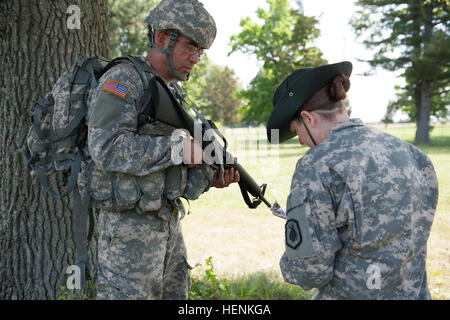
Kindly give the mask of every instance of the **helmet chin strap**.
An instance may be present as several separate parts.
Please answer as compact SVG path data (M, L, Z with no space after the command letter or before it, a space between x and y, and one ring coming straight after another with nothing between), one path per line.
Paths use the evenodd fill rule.
M175 80L183 81L187 81L189 79L190 73L187 75L185 75L175 70L172 59L173 50L176 40L178 36L178 32L174 31L173 30L170 34L170 38L168 46L166 49L157 46L154 40L154 34L153 32L151 47L155 48L157 51L165 55L171 75Z
M314 145L315 147L317 144L311 134L307 126L302 117L299 117L305 128L310 138Z

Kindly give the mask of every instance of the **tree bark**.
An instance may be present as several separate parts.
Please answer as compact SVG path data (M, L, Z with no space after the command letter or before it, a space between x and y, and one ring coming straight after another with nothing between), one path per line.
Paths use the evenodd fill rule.
M415 139L415 144L430 144L429 132L430 128L431 99L431 85L425 81L421 83L419 90L420 90L420 97L419 106L417 114L417 127Z
M109 57L108 23L107 0L99 0L95 1L83 0L56 1L2 0L0 4L0 95L0 157L0 299L57 299L61 293L60 287L65 285L67 267L75 263L75 244L73 238L72 197L67 197L61 200L55 200L41 188L37 179L31 176L26 163L25 138L31 123L31 110L33 103L46 94L57 79L77 58L98 55ZM80 10L80 29L72 29L68 27L68 19L73 17L73 12L67 12L70 5L76 5ZM90 243L90 266L95 265L96 255L96 240ZM50 181L52 186L58 190L58 181L56 177Z
M420 84L416 84L416 92L415 96L416 102L416 112L417 116L416 125L417 126L415 138L415 144L430 144L429 130L430 130L431 101L432 95L431 84L430 79L427 79L426 72L422 71L421 77L422 77ZM425 48L431 39L433 30L433 6L431 3L428 5L424 5L423 12L424 10L423 19L424 23L423 38L423 43L419 43L419 47L420 55L422 55ZM421 23L416 26L420 29Z

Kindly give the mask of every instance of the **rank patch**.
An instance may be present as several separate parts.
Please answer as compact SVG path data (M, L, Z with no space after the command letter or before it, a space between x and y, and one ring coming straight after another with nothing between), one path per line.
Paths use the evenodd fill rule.
M119 96L122 98L125 98L130 89L128 86L116 81L112 80L108 80L103 88L103 92L104 91L110 92Z
M302 237L299 225L297 221L298 220L289 219L291 220L288 220L285 226L285 237L286 245L293 249L295 249L300 245L302 241Z

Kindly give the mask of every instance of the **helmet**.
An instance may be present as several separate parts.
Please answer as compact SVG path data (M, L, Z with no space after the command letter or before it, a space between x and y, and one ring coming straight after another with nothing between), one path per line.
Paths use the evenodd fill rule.
M191 39L204 48L209 49L215 39L217 31L215 22L211 15L207 12L202 3L196 0L162 0L157 7L152 10L149 15L144 21L155 30L176 30L181 34Z

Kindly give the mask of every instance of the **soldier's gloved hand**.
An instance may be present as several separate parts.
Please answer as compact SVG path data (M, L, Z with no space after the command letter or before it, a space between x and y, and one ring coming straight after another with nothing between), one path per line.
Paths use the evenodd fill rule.
M184 142L183 155L183 163L188 165L189 168L193 168L196 164L201 164L204 154L203 156L203 151L199 144L189 138L185 138L183 142Z
M233 168L230 168L225 170L224 177L224 182L222 179L222 173L221 169L216 170L213 186L217 188L223 188L227 187L232 183L239 182L240 176L238 171Z

